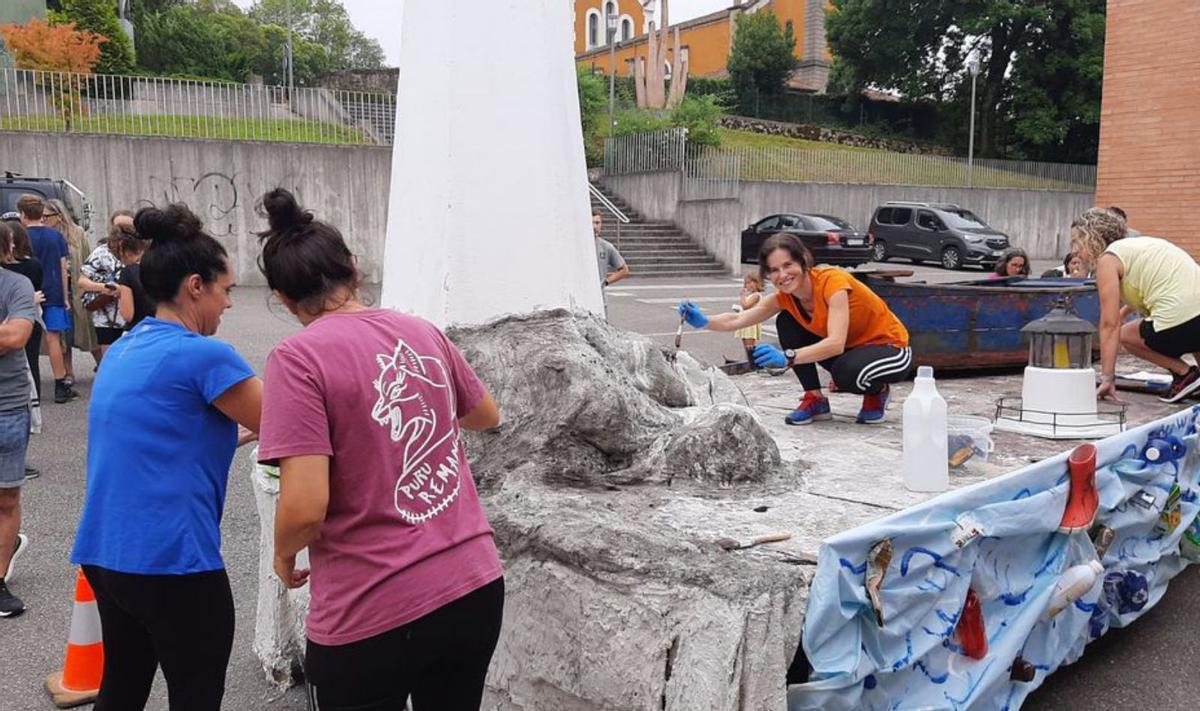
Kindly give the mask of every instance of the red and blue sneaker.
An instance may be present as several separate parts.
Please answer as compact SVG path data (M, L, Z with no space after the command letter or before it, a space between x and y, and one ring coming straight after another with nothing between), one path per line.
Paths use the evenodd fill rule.
M789 425L805 425L818 420L831 420L832 416L828 399L822 395L810 392L805 392L804 396L798 407L785 417L785 423Z
M882 422L885 416L886 407L890 397L890 386L886 385L878 393L864 395L862 407L855 421L860 424L876 424Z

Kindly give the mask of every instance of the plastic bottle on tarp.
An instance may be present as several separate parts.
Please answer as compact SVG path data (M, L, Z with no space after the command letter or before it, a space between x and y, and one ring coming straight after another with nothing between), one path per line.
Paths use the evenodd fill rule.
M1182 557L1192 562L1200 562L1200 516L1197 516L1185 531L1182 536L1180 542L1180 552Z
M908 490L920 492L939 492L947 489L949 482L948 469L947 404L937 391L931 366L920 366L913 388L903 407L903 483Z
M1074 566L1068 569L1061 574L1055 588L1046 615L1050 618L1054 617L1072 604L1080 597L1089 591L1104 572L1103 565L1097 560L1093 560L1085 564Z

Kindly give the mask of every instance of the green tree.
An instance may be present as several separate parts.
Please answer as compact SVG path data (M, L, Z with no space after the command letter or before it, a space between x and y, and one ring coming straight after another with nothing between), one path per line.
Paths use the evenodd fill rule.
M101 47L101 57L95 68L95 72L103 74L128 74L133 70L134 64L132 44L118 22L117 13L117 3L113 0L58 0L48 16L53 24L74 23L78 29L90 31L108 39Z
M898 92L911 100L969 102L970 80L966 60L973 52L980 60L977 98L979 117L977 144L981 155L998 155L1003 147L1002 136L1010 142L1046 141L1050 135L1062 135L1064 128L1048 128L1046 121L1065 121L1065 112L1053 119L1042 98L1024 94L1046 77L1047 68L1035 66L1039 61L1055 68L1057 87L1068 86L1092 71L1090 60L1082 64L1066 60L1065 53L1080 52L1093 57L1098 42L1102 52L1103 32L1092 32L1095 13L1103 14L1103 0L962 0L955 2L932 1L908 3L900 11L892 0L832 0L826 23L827 39L836 58L833 76L837 86L852 93L869 86ZM1007 113L1015 107L1038 108L1037 117L1018 127ZM1074 38L1070 45L1055 45L1065 34ZM1081 13L1091 18L1079 25L1076 21ZM1018 74L1029 77L1029 81L1016 81Z
M188 4L187 0L129 0L127 7L127 18L135 25L135 39L140 34L144 18L149 15L164 12L173 7Z
M1002 110L1011 128L1010 145L1014 156L1027 159L1093 164L1098 158L1099 130L1106 21L1104 0L1060 0L1052 4L1048 20L1015 62Z
M329 59L330 71L383 67L384 53L378 42L354 28L347 11L338 0L291 0L291 26L301 37L326 49ZM286 27L288 23L287 0L258 0L249 12L251 16L263 23Z
M794 53L795 41L790 30L782 29L775 15L769 12L759 12L752 14L742 14L737 18L733 41L727 66L739 104L744 109L755 106L759 97L778 95L783 92L785 83L797 64Z
M606 134L608 89L606 79L601 75L594 74L588 68L577 66L577 87L579 99L582 129L586 156L588 165L593 166L602 163L604 151L604 138Z
M144 16L139 31L139 61L144 68L163 74L209 77L239 82L247 81L253 75L261 76L269 84L286 84L286 77L283 71L287 33L283 27L261 24L237 11L206 11L194 5L180 5ZM328 55L322 47L297 36L293 38L296 83L301 86L310 85L328 69Z
M687 141L693 144L715 146L720 145L719 119L724 109L715 95L707 95L698 97L689 95L671 113L671 125L688 128Z

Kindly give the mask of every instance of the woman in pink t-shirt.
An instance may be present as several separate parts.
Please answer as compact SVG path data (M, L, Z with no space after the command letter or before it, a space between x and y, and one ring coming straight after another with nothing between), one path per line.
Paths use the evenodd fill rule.
M275 571L289 588L312 582L305 673L320 709L402 709L410 696L415 710L479 709L486 672L499 636L504 594L502 571L490 527L480 505L461 438L461 428L480 431L499 425L498 408L460 351L433 325L416 317L365 306L358 294L360 275L340 232L300 208L289 191L276 189L262 198L271 228L264 232L260 266L269 286L305 328L282 341L269 356L265 373L259 460L280 465L281 481L275 531ZM308 547L312 572L294 568L297 552Z

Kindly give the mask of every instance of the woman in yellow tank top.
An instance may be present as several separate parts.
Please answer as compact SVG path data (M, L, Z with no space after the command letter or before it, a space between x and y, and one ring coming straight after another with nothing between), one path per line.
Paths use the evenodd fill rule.
M1200 370L1179 358L1187 352L1200 359L1200 265L1186 252L1167 240L1145 236L1128 236L1125 221L1108 210L1093 208L1084 212L1072 225L1072 252L1094 265L1101 310L1100 325L1101 373L1097 395L1104 398L1115 397L1115 371L1118 352L1122 345L1131 354L1168 370L1173 374L1173 383L1167 394L1160 398L1163 402L1177 402L1200 388ZM1125 322L1135 312L1142 317Z
M830 372L839 391L864 395L863 404L856 421L864 425L882 422L890 393L889 384L903 380L913 365L907 330L885 303L864 284L838 268L812 268L813 257L799 239L790 234L776 234L764 241L759 254L760 273L777 287L773 298L764 296L756 305L739 313L730 312L707 317L693 302L681 302L679 312L691 327L720 331L731 331L758 324L778 314L776 324L781 347L760 343L753 352L755 363L761 367L792 367L805 391L799 406L784 418L788 424L799 425L832 418L829 403L822 391L816 367L817 363Z

